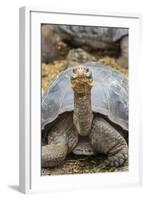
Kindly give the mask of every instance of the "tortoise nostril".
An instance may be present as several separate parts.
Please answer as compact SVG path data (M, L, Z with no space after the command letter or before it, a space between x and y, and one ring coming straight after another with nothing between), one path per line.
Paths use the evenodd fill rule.
M73 73L75 73L75 68L73 68Z

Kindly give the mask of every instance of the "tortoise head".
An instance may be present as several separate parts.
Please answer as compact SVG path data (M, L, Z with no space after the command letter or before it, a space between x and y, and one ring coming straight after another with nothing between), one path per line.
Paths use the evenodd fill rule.
M84 95L88 94L91 89L93 85L93 80L92 73L88 70L90 69L81 66L77 66L79 67L73 68L73 71L71 75L71 85L74 91L75 92L79 94L84 96Z

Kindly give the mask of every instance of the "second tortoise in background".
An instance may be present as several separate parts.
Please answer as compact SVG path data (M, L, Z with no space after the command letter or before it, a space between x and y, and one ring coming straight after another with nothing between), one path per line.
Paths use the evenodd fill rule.
M53 25L43 24L42 27L42 61L44 62L48 62L57 56L62 53L62 49L60 45L60 41L62 41L74 48L82 48L88 51L94 51L94 52L102 50L112 50L117 51L117 56L119 56L118 62L124 67L128 67L128 30L127 28L105 27L85 26L67 25Z

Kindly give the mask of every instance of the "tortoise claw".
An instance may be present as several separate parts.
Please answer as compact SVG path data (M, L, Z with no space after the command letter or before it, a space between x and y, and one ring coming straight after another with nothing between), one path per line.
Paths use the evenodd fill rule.
M120 155L112 156L109 157L107 163L106 161L107 166L112 167L118 167L122 166L127 159L128 157L128 155L126 155L118 154Z

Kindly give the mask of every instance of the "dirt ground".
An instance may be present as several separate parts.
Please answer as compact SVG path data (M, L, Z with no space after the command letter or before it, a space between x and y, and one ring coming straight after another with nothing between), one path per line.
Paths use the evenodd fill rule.
M111 172L121 172L128 171L128 162L126 162L123 166L118 168L112 167L107 167L105 162L106 160L106 159L105 155L89 156L80 156L72 154L70 154L62 164L54 168L47 168L49 169L42 168L42 175L56 175L73 174L77 174L92 173Z

